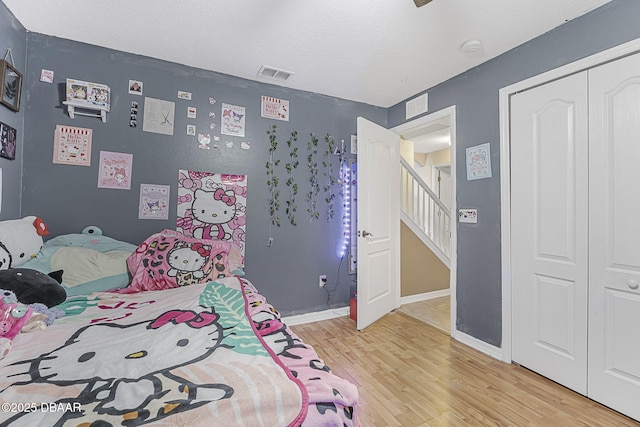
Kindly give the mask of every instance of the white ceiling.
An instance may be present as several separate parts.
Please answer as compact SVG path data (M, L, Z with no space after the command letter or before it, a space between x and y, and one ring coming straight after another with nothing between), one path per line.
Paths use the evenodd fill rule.
M450 78L610 1L606 0L436 0L418 9L411 0L147 0L2 0L27 30L165 60L254 80L262 80L255 75L263 64L296 73L284 86L362 102L383 107L388 107ZM464 54L459 47L468 39L483 40L483 50L474 54Z

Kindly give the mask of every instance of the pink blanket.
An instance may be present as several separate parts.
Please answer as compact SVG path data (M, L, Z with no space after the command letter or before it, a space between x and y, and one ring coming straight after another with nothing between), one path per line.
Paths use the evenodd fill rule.
M205 284L131 294L99 293L71 298L62 304L67 315L45 330L16 336L12 351L0 363L0 423L17 421L19 425L78 425L84 423L106 425L153 425L297 426L356 425L353 415L357 399L357 390L354 385L333 375L310 346L304 344L280 320L280 316L247 280L227 276Z

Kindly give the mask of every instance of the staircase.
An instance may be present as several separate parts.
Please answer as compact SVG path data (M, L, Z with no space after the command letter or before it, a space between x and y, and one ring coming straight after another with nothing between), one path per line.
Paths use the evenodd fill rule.
M451 218L450 211L408 163L405 159L401 158L402 193L401 198L401 219L446 266L450 269L450 230Z

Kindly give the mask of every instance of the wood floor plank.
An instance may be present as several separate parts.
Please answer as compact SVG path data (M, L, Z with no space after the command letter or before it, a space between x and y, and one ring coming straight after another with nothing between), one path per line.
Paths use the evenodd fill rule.
M364 427L473 426L640 426L637 422L519 366L506 364L456 341L436 328L401 312L393 312L361 332L356 330L355 323L347 317L293 326L293 331L316 350L325 363L338 375L348 379L358 386L360 395L359 419Z

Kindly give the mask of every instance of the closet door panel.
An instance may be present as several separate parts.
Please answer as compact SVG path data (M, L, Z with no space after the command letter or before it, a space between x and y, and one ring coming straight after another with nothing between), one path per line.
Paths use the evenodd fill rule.
M512 357L514 361L581 393L586 394L587 356L587 208L588 204L587 73L581 73L514 95L511 100L511 215L512 320Z
M589 72L590 140L590 216L589 235L590 239L589 344L589 367L588 396L636 419L640 419L640 180L640 55L637 54L593 69Z

